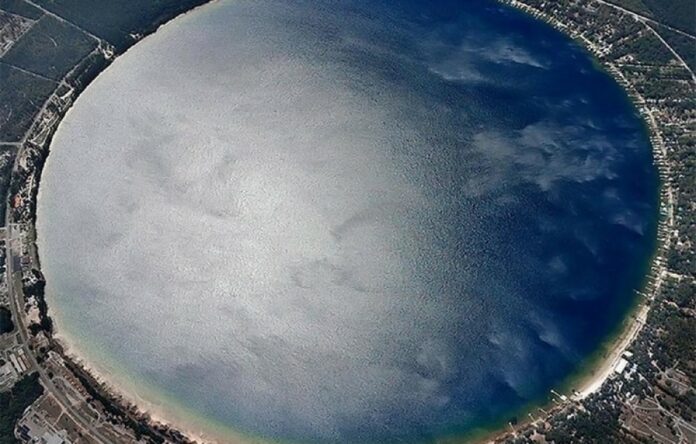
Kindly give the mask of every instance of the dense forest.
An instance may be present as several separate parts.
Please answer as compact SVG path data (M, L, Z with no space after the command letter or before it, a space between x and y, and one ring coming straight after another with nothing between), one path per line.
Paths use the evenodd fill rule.
M693 33L696 28L696 3L692 0L610 0L608 1L640 14L651 17L655 20L686 32Z
M663 24L677 29L692 35L696 34L696 1L692 0L609 0L609 2L653 19ZM655 26L655 30L682 58L692 69L696 70L696 40L662 26Z
M14 331L14 325L11 318L11 312L5 307L0 306L0 334L8 333Z
M204 4L207 0L153 0L149 1L133 0L114 0L106 1L84 0L37 0L38 4L78 25L85 30L113 44L120 53L134 42L131 33L146 34L153 31L161 24L171 18L197 5Z
M38 380L38 374L34 373L25 377L13 386L12 391L0 393L0 444L13 444L17 442L14 436L14 427L16 423L22 415L25 409L41 396L44 390Z

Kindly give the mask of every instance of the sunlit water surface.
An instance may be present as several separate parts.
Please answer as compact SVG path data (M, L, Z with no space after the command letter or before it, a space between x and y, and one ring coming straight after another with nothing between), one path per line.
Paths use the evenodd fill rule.
M193 415L253 436L323 443L411 442L460 433L505 417L529 401L541 398L581 363L622 319L640 282L654 243L657 181L645 132L621 90L579 48L550 28L493 2L233 1L214 2L168 25L117 60L80 98L56 135L42 181L38 217L39 241L51 308L61 334L100 369L123 374L152 390L143 396L153 404L178 403Z

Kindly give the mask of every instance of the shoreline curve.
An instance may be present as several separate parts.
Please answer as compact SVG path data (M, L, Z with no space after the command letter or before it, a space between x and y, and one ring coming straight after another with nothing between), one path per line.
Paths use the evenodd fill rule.
M606 339L597 351L585 360L592 361L587 368L581 368L580 373L568 376L562 385L574 384L578 385L578 394L573 398L582 399L598 391L604 382L612 373L616 362L640 331L650 306L642 302L643 295L636 295L636 304L629 309L624 320L617 328L617 332ZM211 438L229 440L229 436L213 438L182 426L178 419L172 421L167 419L168 414L158 411L156 407L136 395L131 394L121 388L98 370L81 355L77 347L60 334L60 327L53 332L57 343L65 345L64 356L91 374L113 398L126 400L127 405L133 405L146 414L156 423L166 424L185 433L188 437L209 442ZM568 33L565 25L515 0L495 0L501 3L526 13L570 37L592 54L594 60L600 64L624 90L636 109L640 109L639 104L642 98L613 66L597 58L596 49L588 40ZM664 246L659 236L642 291L649 300L660 288L662 274L664 270L659 253ZM174 17L140 40L136 44L146 39L181 18L203 7L217 3L211 0ZM652 138L659 137L659 131L654 122L641 112L641 119L645 124ZM658 168L660 179L660 208L664 203L664 188L669 173ZM471 438L475 440L484 440L507 434L507 431L501 433L501 427L495 427L496 430L485 432L487 438ZM536 403L525 410L554 405L552 402ZM654 160L665 153L658 151L654 143L651 143ZM661 216L658 223L658 234L667 222L665 217ZM97 76L109 69L113 60ZM66 119L72 107L59 120ZM132 45L124 53L136 46ZM260 441L239 441L243 442L262 442ZM601 354L599 359L595 354Z

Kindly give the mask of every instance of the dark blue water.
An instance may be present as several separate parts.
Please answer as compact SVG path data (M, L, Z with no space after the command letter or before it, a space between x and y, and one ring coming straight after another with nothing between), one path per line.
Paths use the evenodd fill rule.
M492 0L414 2L222 2L206 7L133 49L83 95L56 138L42 184L39 230L52 304L60 308L59 329L94 357L109 354L133 377L214 422L255 436L312 443L426 442L502 421L531 401L542 400L578 367L626 317L655 245L658 181L645 128L622 90L581 48L548 26Z
M640 287L655 244L659 181L652 163L651 149L645 128L623 90L595 64L586 51L560 33L518 11L489 1L459 1L409 2L355 5L356 14L382 19L375 38L405 58L376 62L392 82L430 96L438 106L444 106L442 119L456 125L482 129L489 137L473 142L464 136L434 144L466 165L452 166L454 174L462 174L461 181L450 177L450 184L463 187L454 199L462 204L460 212L450 206L452 228L467 227L451 235L461 265L480 259L457 289L463 294L479 291L483 329L472 350L470 318L462 312L461 334L449 332L461 345L455 366L461 371L448 381L448 408L426 413L417 421L400 409L375 430L363 423L346 433L359 442L414 438L427 441L443 435L455 435L511 417L511 412L533 400L545 400L550 388L559 386L623 319ZM521 299L529 303L527 312L507 313L505 300ZM418 78L414 81L402 72L406 64ZM477 383L470 385L469 372L481 372L487 376L470 378ZM386 425L390 433L379 437L379 430ZM455 306L459 295L456 290L450 296ZM472 207L478 214L472 224ZM524 304L513 309L525 311Z

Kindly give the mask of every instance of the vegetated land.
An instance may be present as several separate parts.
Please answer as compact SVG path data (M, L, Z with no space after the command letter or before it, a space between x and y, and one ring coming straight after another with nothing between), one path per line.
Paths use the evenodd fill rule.
M50 95L56 86L55 82L28 73L4 63L4 57L0 61L0 81L2 85L0 89L0 142L14 142L19 141L29 128L35 115Z
M14 385L11 391L0 394L0 444L14 444L18 442L14 436L14 426L17 421L22 415L25 409L35 402L41 395L44 390L38 380L38 375L35 373L26 376Z
M662 37L684 60L692 70L696 70L696 39L687 36L658 25L656 30Z
M667 26L659 26L655 29L684 60L690 66L692 70L696 70L696 41L683 34L670 30L669 26L692 36L696 36L696 1L692 0L606 0L610 3L618 5L626 9L650 18Z
M11 318L11 314L10 310L0 305L0 334L8 333L14 331L14 325Z
M88 36L72 25L50 16L45 15L13 46L3 58L4 62L36 74L56 80L60 80L65 74L97 45L97 41Z
M152 31L169 18L187 10L194 6L206 2L201 0L153 0L149 1L135 0L111 0L107 1L91 0L37 0L43 7L67 19L93 34L102 38L114 45L118 52L122 51L133 43L132 33L147 33Z
M643 32L637 38L629 40L618 49L612 52L616 59L629 54L646 64L656 65L665 64L669 62L673 59L673 55L665 49L656 35L648 32Z
M15 156L17 151L17 147L13 145L6 145L0 144L0 196L7 196L9 188L11 172ZM0 220L5 220L5 215L6 205L0 205Z
M180 13L203 3L208 0L38 0L33 4L23 0L0 0L0 11L23 17L31 23L27 31L19 35L8 35L14 42L6 53L0 57L0 142L17 142L26 134L36 114L59 84L51 84L50 79L58 82L72 69L86 58L88 73L83 72L82 65L76 69L74 82L78 93L106 65L105 60L110 58L110 51L121 52L134 43L143 35L153 31L161 24ZM93 50L100 44L103 48L97 55Z
M654 20L679 29L691 33L696 29L696 3L692 0L607 0L610 2L637 13L653 18Z
M38 20L44 14L41 10L26 2L22 0L0 0L0 9L10 13L14 14L34 20Z

